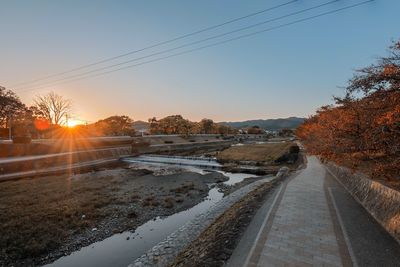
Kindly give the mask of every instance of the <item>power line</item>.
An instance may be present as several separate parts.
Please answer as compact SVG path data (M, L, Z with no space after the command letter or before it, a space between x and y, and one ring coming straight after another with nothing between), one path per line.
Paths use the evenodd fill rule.
M53 77L59 76L73 72L103 63L107 62L130 55L163 45L170 43L192 36L208 31L245 19L270 11L289 5L300 0L292 0L269 8L258 11L249 14L244 16L240 17L218 24L201 29L196 31L173 38L168 40L156 43L137 50L130 51L126 53L111 57L100 60L95 62L83 65L69 70L54 74L32 80L15 84L10 87L13 87L33 83L39 81L46 80Z
M177 53L162 57L123 67L112 70L85 76L59 83L37 88L33 88L26 90L20 91L23 92L38 89L45 88L49 86L60 84L68 83L80 80L103 75L115 72L122 70L139 66L151 63L182 55L205 49L207 48L216 46L230 42L246 38L263 33L275 30L286 27L303 22L315 19L324 16L331 14L337 13L341 11L357 7L374 1L375 0L369 0L361 2L355 4L322 13L301 19L295 20L291 22L268 28L239 36L200 47L195 48L187 50Z
M59 82L73 78L84 76L89 74L119 66L129 63L137 61L174 51L183 48L191 46L218 38L235 33L246 30L279 20L310 11L339 1L341 0L333 0L328 2L308 8L298 11L294 12L271 19L260 22L243 27L234 30L219 34L199 40L181 45L173 48L163 50L140 57L118 63L98 68L78 74L72 75L62 78L47 82L47 83L36 85L41 87L45 85L52 84L55 82Z

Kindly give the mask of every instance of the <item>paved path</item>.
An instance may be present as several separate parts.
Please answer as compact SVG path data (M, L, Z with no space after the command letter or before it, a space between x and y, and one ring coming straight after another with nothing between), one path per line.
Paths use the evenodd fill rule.
M261 208L259 212L264 219L262 223L257 222L260 218L255 217L254 227L258 230L256 235L254 229L247 229L228 263L228 266L363 266L400 266L400 247L364 209L353 199L348 194L325 169L316 157L308 157L307 168L301 171L290 180L283 184L273 199L269 199L265 211ZM252 238L252 245L249 249L249 242ZM357 217L351 215L357 213Z

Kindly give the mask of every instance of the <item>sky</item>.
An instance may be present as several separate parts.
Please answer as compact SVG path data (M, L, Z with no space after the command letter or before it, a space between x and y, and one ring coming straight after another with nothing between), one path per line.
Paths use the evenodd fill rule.
M400 39L400 0L377 0L361 6L223 44L95 77L68 82L62 78L129 60L136 59L132 64L143 62L256 31L265 29L357 3L364 0L343 0L300 14L184 48L142 59L138 58L254 24L272 19L330 1L303 0L195 35L146 50L89 68L29 84L22 83L73 69L88 64L146 47L284 3L290 0L259 1L216 0L188 1L184 0L154 1L102 0L38 0L34 1L0 0L0 85L16 92L24 103L30 105L35 96L53 91L73 101L73 119L91 122L113 115L128 115L135 120L146 120L151 117L162 117L178 113L192 120L210 118L216 121L232 121L275 118L294 116L310 116L320 106L333 103L332 95L343 95L343 87L352 76L355 70L373 63L377 57L385 55L391 41Z

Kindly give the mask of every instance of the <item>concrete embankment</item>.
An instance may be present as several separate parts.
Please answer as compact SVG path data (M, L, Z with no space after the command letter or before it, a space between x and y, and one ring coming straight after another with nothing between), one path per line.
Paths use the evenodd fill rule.
M82 151L69 152L46 155L32 156L10 158L4 159L0 161L0 174L7 174L26 171L35 170L39 170L51 167L60 166L66 165L66 167L72 164L79 163L94 161L102 159L117 159L122 156L131 154L131 147L129 146L127 147L122 147L101 149Z
M9 141L0 141L0 158L17 157L40 155L44 155L69 152L74 151L81 151L105 148L113 148L121 146L129 146L132 142L132 137L126 136L120 137L106 137L84 138L71 138L49 139L34 139L30 144L14 144Z
M217 141L209 141L198 143L188 143L166 144L155 144L147 147L137 148L137 150L134 146L132 153L135 154L164 153L168 154L177 153L183 153L181 152L191 153L199 151L215 150L224 149L229 147L235 142L232 140L219 140Z
M19 157L11 157L0 159L0 181L32 176L33 175L44 175L72 170L77 171L90 168L91 164L94 167L116 163L120 158L128 156L152 153L162 153L170 154L183 152L188 153L223 149L228 147L235 142L233 139L229 140L224 140L220 136L214 135L202 135L198 136L190 136L184 138L180 136L157 136L139 137L133 139L147 142L148 146L142 147L138 149L130 145L95 149L81 150L41 155L35 155Z
M353 173L349 168L341 167L331 162L326 164L327 168L350 193L376 220L400 243L400 192L390 188L376 181L370 179L363 174L359 173Z
M35 139L29 144L14 144L9 140L0 141L0 158L16 157L62 153L74 151L82 151L106 148L111 148L129 146L135 141L141 141L146 142L150 145L155 145L174 144L203 142L224 140L225 137L213 134L202 134L200 135L192 135L188 136L174 135L151 135L140 137L121 136L107 137L72 138L50 139Z

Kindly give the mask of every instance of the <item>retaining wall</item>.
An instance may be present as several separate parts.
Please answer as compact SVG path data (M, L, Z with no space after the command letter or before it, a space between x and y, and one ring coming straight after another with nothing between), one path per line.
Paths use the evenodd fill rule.
M0 162L0 175L34 170L40 170L45 168L59 166L69 164L79 163L97 160L102 159L107 159L118 158L122 156L126 156L131 154L131 148L129 145L128 147L124 147L101 149L86 151L81 151L61 153L52 155L44 155L31 157L27 157L17 158L14 161L12 158Z
M186 152L195 152L199 150L223 149L231 146L235 141L231 140L220 140L216 141L211 141L199 143L189 143L171 144L153 145L148 147L144 147L136 149L133 146L132 153L135 154L163 153Z
M369 179L366 175L359 173L353 173L349 168L342 167L330 162L326 164L327 169L334 174L337 178L353 196L392 236L400 243L400 192L390 188L376 181Z
M71 165L85 163L86 168L90 168L90 161L95 165L100 165L103 159L107 165L109 159L118 159L122 157L150 153L163 153L186 152L205 151L210 150L227 148L235 141L231 140L221 140L215 139L218 141L204 141L197 143L164 144L155 144L147 147L135 148L130 145L110 148L95 149L84 151L76 151L45 155L41 155L20 157L0 159L0 181L7 176L6 180L8 180L10 174L17 174L12 176L13 178L18 177L17 173L26 173L23 175L33 172L33 173L42 172L46 173L46 168L63 167L69 170ZM201 136L199 139L210 138L206 136Z

